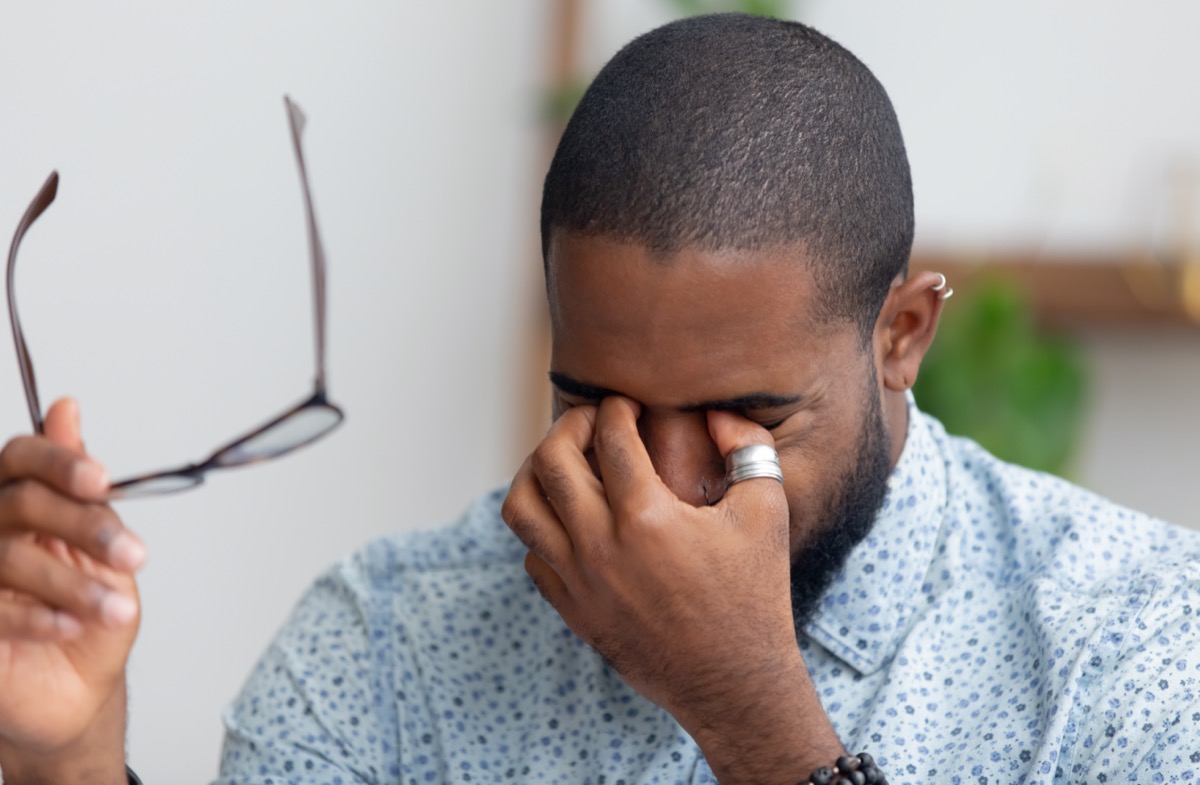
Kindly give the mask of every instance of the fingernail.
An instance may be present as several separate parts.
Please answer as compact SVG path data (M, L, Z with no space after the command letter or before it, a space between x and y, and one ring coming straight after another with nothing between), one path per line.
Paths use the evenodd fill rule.
M116 625L125 625L133 620L137 612L137 603L131 598L117 592L109 592L101 602L101 615L106 622Z
M54 613L54 622L57 629L63 637L72 639L80 636L83 632L83 625L72 616L61 612Z
M144 562L146 555L146 549L144 545L138 538L128 531L121 531L110 543L108 547L108 560L111 565L119 569L132 570L139 568Z
M82 460L75 463L71 483L72 492L80 496L99 496L106 492L110 483L109 477L105 469L97 463L90 461Z

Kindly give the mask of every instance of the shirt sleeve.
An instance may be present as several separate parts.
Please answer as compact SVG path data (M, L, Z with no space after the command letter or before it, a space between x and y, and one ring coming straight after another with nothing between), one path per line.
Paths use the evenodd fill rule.
M241 692L224 714L225 734L219 776L214 785L355 785L394 781L399 775L394 746L395 706L389 671L375 665L392 656L382 635L371 635L377 624L370 594L359 585L364 574L354 557L320 578L302 599L294 613L253 670Z
M1105 656L1093 656L1090 669L1079 686L1072 759L1059 769L1055 782L1085 783L1197 783L1200 770L1200 634L1195 613L1200 597L1196 566L1190 565L1169 579L1156 580L1147 592L1133 598L1105 634Z

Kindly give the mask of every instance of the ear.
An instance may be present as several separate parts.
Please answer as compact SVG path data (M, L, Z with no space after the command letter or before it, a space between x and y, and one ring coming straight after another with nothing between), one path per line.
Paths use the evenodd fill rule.
M915 383L921 362L934 338L944 302L954 291L947 287L945 278L941 273L923 272L893 285L878 316L873 338L875 357L884 387L891 392L904 392Z

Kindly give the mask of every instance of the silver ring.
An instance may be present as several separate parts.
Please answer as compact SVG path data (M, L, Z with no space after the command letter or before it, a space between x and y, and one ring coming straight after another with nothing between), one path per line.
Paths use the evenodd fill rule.
M745 480L757 478L769 478L784 482L778 455L775 449L766 445L750 445L733 451L726 457L726 486L728 487Z

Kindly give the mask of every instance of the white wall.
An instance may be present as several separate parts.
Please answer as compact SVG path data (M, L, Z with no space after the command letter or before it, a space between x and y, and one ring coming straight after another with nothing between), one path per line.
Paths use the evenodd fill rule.
M1121 330L1094 328L1080 335L1091 377L1085 435L1076 468L1081 483L1125 505L1200 530L1200 391L1200 335L1198 330Z
M515 386L505 374L522 360L515 315L533 225L535 81L544 61L540 3L267 2L129 2L7 4L0 20L0 229L6 237L52 167L62 174L58 200L33 228L21 253L18 292L44 400L71 392L81 400L88 447L117 475L190 461L306 394L313 371L309 279L300 193L281 96L288 91L308 113L307 152L317 211L330 259L330 393L349 413L345 426L321 445L273 464L213 476L205 489L170 499L121 503L118 510L148 543L150 560L143 574L144 624L132 658L131 760L149 783L201 782L216 773L221 711L306 585L333 560L375 535L451 519L476 493L509 477ZM0 435L29 430L10 340L0 340Z

